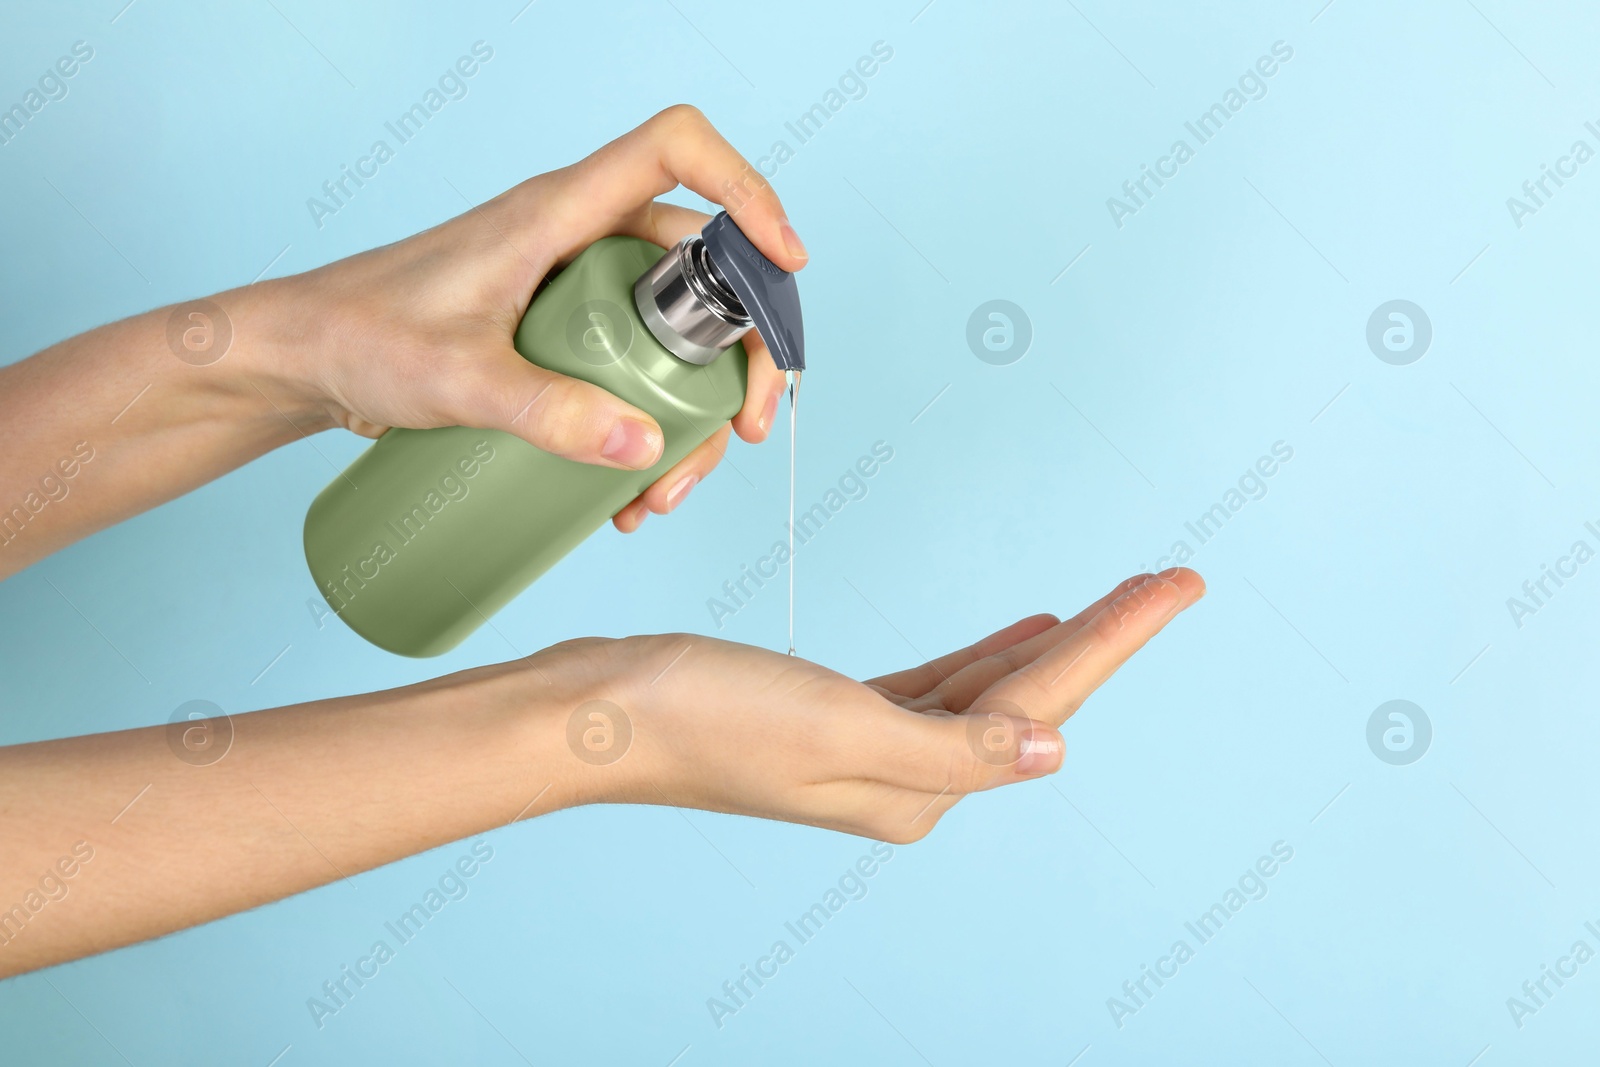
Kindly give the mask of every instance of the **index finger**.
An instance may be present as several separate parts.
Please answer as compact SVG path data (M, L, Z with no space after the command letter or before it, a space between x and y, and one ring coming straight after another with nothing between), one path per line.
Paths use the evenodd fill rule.
M1023 619L963 649L945 655L922 665L869 680L865 683L905 697L920 698L932 696L941 689L949 690L954 681L990 659L1009 650L1025 649L1025 659L1008 665L994 677L1006 674L1036 657L1044 641L1051 643L1069 636L1119 596L1151 576L1147 573L1141 573L1125 580L1064 623L1054 615L1042 614ZM979 689L989 684L986 680Z
M971 702L969 714L1016 707L1017 713L1059 727L1113 673L1182 610L1204 595L1204 582L1194 571L1176 567L1149 578L1118 596L1085 625L1023 667L993 683Z
M791 272L802 269L809 257L768 180L730 145L697 108L681 104L670 107L571 166L547 176L560 182L561 192L554 205L564 224L560 244L577 250L615 231L618 223L636 213L651 210L651 201L681 185L724 207L751 242L778 267Z

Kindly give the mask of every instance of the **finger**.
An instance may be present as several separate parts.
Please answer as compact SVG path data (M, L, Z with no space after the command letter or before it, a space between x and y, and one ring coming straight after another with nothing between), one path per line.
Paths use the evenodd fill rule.
M548 452L576 461L632 470L647 469L659 460L663 447L663 432L651 416L599 387L538 367L508 348L501 358L483 361L480 370L448 386L450 393L443 397L445 413L454 424L509 432Z
M1049 723L1005 712L949 718L933 718L897 709L892 719L871 723L880 744L863 746L862 758L872 763L862 768L862 777L885 782L935 798L952 798L1054 773L1062 763L1066 746L1059 732Z
M612 520L614 527L624 534L636 532L650 514L649 506L640 498L636 498L616 514Z
M699 210L659 201L652 201L642 206L643 210L625 216L619 220L613 232L646 240L670 250L687 235L700 233L712 216Z
M668 514L683 503L692 489L712 471L725 453L731 429L725 425L667 472L613 518L613 522L623 533L632 532L642 522L646 513Z
M769 182L728 143L699 110L687 105L674 105L575 164L547 176L552 184L532 184L530 195L543 199L560 221L560 245L579 249L614 231L619 221L648 210L645 206L680 184L728 210L741 230L761 252L782 269L793 272L803 268L809 257Z
M1204 595L1204 581L1193 571L1175 567L1147 579L1117 597L1069 637L1049 648L1027 665L995 682L972 700L971 709L980 713L995 707L1057 725L1069 718L1118 668L1181 611Z
M781 397L787 388L786 374L779 369L766 344L757 331L753 329L744 335L743 342L748 361L748 380L745 403L732 422L733 428L743 440L752 443L764 441L773 430Z
M1075 632L1120 596L1132 589L1153 576L1150 572L1142 572L1123 580L1100 598L1084 608L1062 624L1068 632Z
M1122 593L1149 577L1146 572L1125 580L1098 600L1063 623L1053 615L1035 616L1012 625L1017 627L1043 620L1047 621L1010 641L997 641L1010 627L974 645L918 668L867 683L886 687L886 680L909 676L905 682L892 690L905 696L923 697L937 686L948 682L961 672L991 656L1005 653L1018 644L1026 644L1029 655L1014 662L1018 666L1030 661L1044 648L1076 630ZM935 700L923 700L915 710L932 711L947 706Z
M756 331L750 330L742 339L748 362L748 380L744 404L732 420L734 429L744 441L758 444L771 433L781 397L786 387L786 378L773 359L764 341ZM617 232L650 241L670 249L685 236L700 232L711 217L702 212L676 205L652 202L649 210L636 218L625 220Z
M1046 650L1068 638L1119 596L1137 586L1151 576L1147 573L1134 576L1120 583L1109 592L1071 618L1026 640L1005 648L993 650L988 656L970 663L937 683L932 689L906 705L909 709L932 713L941 711L960 712L966 709L975 697L995 682L1030 663Z
M1055 615L1039 614L1015 622L971 645L928 662L920 666L870 679L864 684L904 697L920 696L967 665L1047 630L1059 623Z

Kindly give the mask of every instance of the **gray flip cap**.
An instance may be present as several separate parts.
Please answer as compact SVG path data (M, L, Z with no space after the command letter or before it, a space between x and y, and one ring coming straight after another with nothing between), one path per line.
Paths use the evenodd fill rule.
M779 370L803 370L805 365L802 312L796 283L792 274L779 268L754 246L725 211L716 215L703 229L701 234L714 269L740 301L766 345Z

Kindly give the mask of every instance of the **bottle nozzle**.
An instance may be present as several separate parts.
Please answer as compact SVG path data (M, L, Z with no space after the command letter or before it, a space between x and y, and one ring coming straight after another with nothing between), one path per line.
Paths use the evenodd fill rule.
M748 240L725 211L714 217L699 234L688 236L637 280L634 298L644 321L663 346L685 360L699 364L709 363L753 326L762 337L780 371L804 369L803 325L797 288L792 274L777 267Z

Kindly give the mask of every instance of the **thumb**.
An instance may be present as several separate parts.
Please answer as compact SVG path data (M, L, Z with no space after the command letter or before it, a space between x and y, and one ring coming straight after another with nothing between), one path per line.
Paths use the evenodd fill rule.
M653 466L661 458L664 442L662 430L651 416L598 386L539 367L508 348L505 357L485 361L480 372L462 387L451 414L459 424L508 432L545 451L580 462L639 471Z
M1019 708L1004 701L990 701L982 708L970 709L956 717L963 725L967 742L973 756L973 792L1053 773L1060 768L1064 755L1064 740L1058 731L1049 724L1027 717Z

